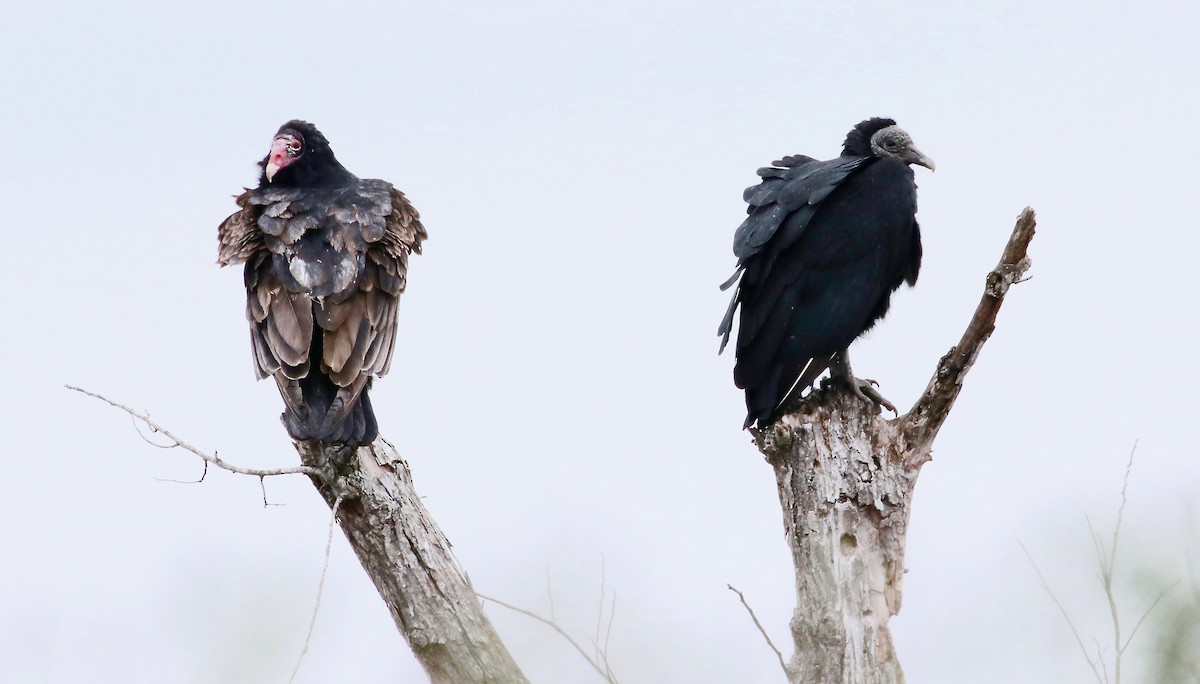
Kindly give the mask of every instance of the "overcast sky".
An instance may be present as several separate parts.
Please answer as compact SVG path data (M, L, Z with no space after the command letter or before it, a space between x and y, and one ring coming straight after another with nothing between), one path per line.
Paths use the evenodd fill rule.
M743 403L714 333L728 299L716 288L734 269L731 243L755 169L788 153L831 158L854 123L875 115L896 117L939 170L917 169L925 259L918 287L897 293L889 319L854 347L855 368L901 407L917 399L941 355L957 340L1021 208L1038 209L1031 281L1014 289L916 488L902 612L891 623L909 682L1090 682L1071 635L1017 544L1027 545L1086 635L1109 641L1085 519L1111 530L1128 451L1138 441L1121 566L1127 623L1137 619L1148 592L1196 567L1200 482L1196 290L1200 3L1185 2L728 2L288 3L129 3L14 4L0 27L6 312L3 336L4 547L0 554L0 680L7 682L286 682L304 637L322 561L329 511L304 478L269 480L264 510L257 480L212 471L201 486L161 482L200 476L196 458L146 445L123 414L61 387L72 382L142 409L192 443L247 467L291 466L297 458L277 418L282 404L272 384L254 382L239 270L216 268L216 230L284 120L316 122L349 170L396 183L421 212L431 240L412 262L392 371L371 394L384 433L409 460L417 485L478 590L547 613L549 583L560 623L584 640L594 633L601 578L618 595L609 655L622 682L780 682L779 666L725 583L741 588L778 644L786 645L795 593L772 474L742 430ZM423 674L339 533L315 635L298 681L423 681ZM522 667L534 682L595 682L580 658L541 624L488 608ZM1134 642L1134 666L1151 657Z

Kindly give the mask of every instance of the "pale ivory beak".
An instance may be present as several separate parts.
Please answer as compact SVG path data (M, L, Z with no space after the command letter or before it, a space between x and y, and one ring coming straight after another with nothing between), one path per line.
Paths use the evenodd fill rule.
M272 181L273 177L283 168L289 165L294 159L289 151L294 144L298 150L299 144L294 136L283 134L279 134L273 140L264 170L265 176L268 182Z
M933 173L936 169L936 165L932 159L924 154L918 149L913 146L910 150L910 158L912 163L926 167Z

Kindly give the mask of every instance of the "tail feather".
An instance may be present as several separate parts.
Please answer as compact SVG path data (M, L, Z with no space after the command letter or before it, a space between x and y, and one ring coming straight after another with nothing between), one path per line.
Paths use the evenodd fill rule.
M745 389L748 414L742 429L748 428L756 423L760 429L768 428L799 399L804 391L811 387L818 377L829 368L832 355L822 355L807 360L803 366L786 368L777 363L760 384Z
M282 416L282 422L293 440L335 443L353 447L370 445L378 437L378 426L368 394L369 377L363 376L348 388L340 388L325 375L311 371L306 378L300 379L300 389L303 396L303 406L296 411L289 405Z

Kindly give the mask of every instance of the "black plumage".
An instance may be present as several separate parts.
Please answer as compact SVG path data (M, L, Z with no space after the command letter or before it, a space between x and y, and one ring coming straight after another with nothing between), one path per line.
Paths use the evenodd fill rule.
M227 218L218 228L220 266L245 262L247 309L257 377L273 377L285 402L283 421L292 438L356 446L372 443L379 431L367 392L373 377L387 374L392 360L399 297L406 287L408 254L419 251L427 234L416 211L401 192L385 181L359 178L340 165L324 136L310 123L294 120L280 127L263 162L258 186L236 197L240 210Z
M856 394L893 408L869 383L853 378L846 349L888 311L891 295L903 282L916 283L922 255L914 176L909 163L935 168L933 162L913 146L911 138L890 119L872 118L857 125L848 134L840 157L822 162L806 156L787 157L757 171L762 181L744 192L749 215L737 230L733 241L738 270L722 287L737 286L719 330L722 351L729 339L736 310L740 307L734 376L736 386L745 390L748 413L745 426L770 424L828 368Z

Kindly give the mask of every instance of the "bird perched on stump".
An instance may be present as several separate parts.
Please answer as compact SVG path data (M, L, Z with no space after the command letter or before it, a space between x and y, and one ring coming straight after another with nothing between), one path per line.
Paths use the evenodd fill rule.
M245 263L244 278L255 368L259 379L273 377L285 402L283 422L291 438L354 446L371 444L379 432L368 394L372 376L385 376L392 361L399 297L406 287L408 254L419 251L428 234L405 195L383 180L357 178L337 161L327 139L310 123L293 119L280 128L261 163L259 185L235 198L240 209L219 225L219 265Z
M736 288L718 332L722 351L729 339L736 310L740 307L734 376L736 386L745 390L748 413L744 426L769 427L828 368L834 381L843 384L857 396L894 411L894 407L868 381L853 377L846 348L887 313L892 293L903 283L916 284L922 252L917 213L916 185L910 163L935 169L934 162L915 147L910 136L891 119L873 118L857 124L846 137L841 156L824 162L802 155L787 157L757 171L762 181L744 192L749 214L734 235L734 253L738 260L737 270L721 289Z

